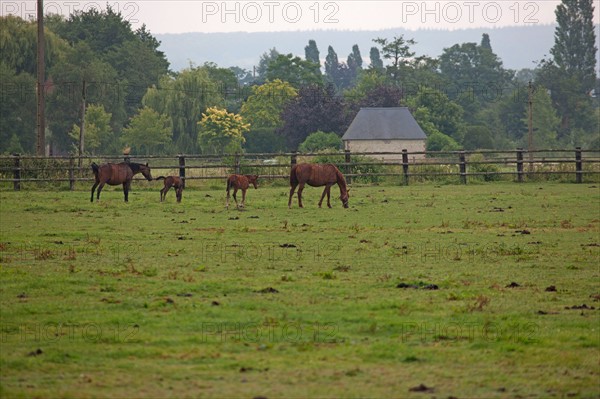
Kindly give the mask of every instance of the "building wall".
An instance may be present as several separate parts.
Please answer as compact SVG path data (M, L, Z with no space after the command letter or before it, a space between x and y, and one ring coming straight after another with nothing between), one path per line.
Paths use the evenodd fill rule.
M344 140L344 148L352 152L394 152L401 153L404 148L409 152L420 152L425 151L425 140ZM385 155L374 155L373 157L386 160L402 160L401 154L395 155ZM424 159L424 154L418 154L416 155L410 155L409 159Z

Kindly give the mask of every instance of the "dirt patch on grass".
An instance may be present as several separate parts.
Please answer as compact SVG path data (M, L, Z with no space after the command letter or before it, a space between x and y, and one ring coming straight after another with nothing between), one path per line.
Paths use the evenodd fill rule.
M263 289L255 291L255 292L263 294L274 293L278 293L280 292L276 289L272 287L268 287Z
M420 282L412 283L406 283L402 282L397 285L396 288L407 289L415 289L434 290L438 290L439 286L435 284L418 281Z

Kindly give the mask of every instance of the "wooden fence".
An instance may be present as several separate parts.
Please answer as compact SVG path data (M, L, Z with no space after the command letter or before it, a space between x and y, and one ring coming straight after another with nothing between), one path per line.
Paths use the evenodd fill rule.
M408 185L414 181L453 178L459 183L467 184L470 179L526 181L554 175L567 176L567 181L579 182L600 180L600 150L586 150L577 148L569 150L546 150L528 151L521 149L510 151L494 151L407 152L352 153L348 151L332 153L276 153L217 155L191 155L128 157L104 156L89 156L81 157L71 156L41 157L20 155L0 156L0 187L11 187L19 191L24 183L68 183L70 189L74 190L77 182L91 182L93 178L90 163L117 162L125 160L135 162L149 162L154 176L173 174L185 177L186 181L219 179L223 180L231 173L257 173L264 180L274 180L288 177L291 165L300 162L334 162L344 173L349 183L356 179L360 182L378 181L383 178L392 177L400 184Z

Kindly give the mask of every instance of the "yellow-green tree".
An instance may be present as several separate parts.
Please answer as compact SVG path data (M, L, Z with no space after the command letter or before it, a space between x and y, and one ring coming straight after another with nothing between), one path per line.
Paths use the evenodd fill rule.
M129 126L123 129L122 141L124 145L130 145L136 152L148 155L152 153L157 153L164 152L166 147L171 143L172 139L173 131L171 118L166 115L160 114L151 108L147 107L143 107L136 115L131 118Z
M84 138L85 151L94 154L98 152L104 153L108 153L114 150L114 134L110 124L111 114L106 112L103 105L99 104L90 104L86 109L85 115ZM74 147L78 148L80 133L80 126L74 124L69 134L73 141Z
M216 107L209 107L202 115L202 119L198 122L199 128L198 142L202 153L218 152L223 152L228 153L241 152L243 143L245 142L244 133L248 132L250 128L250 124L244 122L243 117L237 114L227 112L227 110Z
M247 122L251 124L252 128L277 128L281 127L283 123L280 116L283 109L286 103L297 96L297 90L289 83L278 79L269 81L262 85L252 87L252 93L243 104L240 113Z

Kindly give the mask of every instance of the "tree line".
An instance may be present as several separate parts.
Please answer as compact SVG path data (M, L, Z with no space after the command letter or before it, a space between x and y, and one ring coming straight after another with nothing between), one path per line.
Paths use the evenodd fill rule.
M478 43L460 43L444 49L437 59L414 53L415 38L375 38L366 58L355 44L343 58L329 45L324 58L315 40L309 40L303 56L281 53L274 47L262 54L254 73L235 66L225 68L209 62L173 72L159 43L144 26L136 30L120 14L107 7L106 11L90 10L65 17L48 14L45 22L47 122L46 140L54 154L77 153L80 128L84 125L86 153L118 154L129 145L138 154L241 152L270 152L341 147L341 137L360 108L408 106L427 135L427 150L480 149L504 149L528 146L528 101L533 103L534 148L600 147L598 134L600 82L596 74L596 39L592 20L594 8L591 0L563 0L556 10L555 43L548 58L539 61L534 69L507 70L493 50L490 35L484 34ZM35 113L36 23L13 16L0 17L0 80L2 84L0 153L33 153L35 148Z

